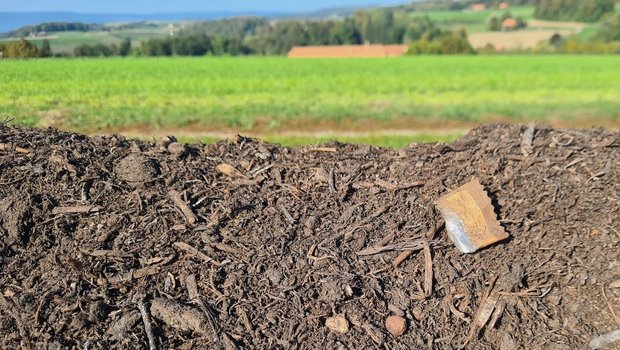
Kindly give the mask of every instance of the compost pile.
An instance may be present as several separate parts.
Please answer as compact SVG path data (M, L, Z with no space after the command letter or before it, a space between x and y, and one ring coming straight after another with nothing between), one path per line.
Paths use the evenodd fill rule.
M584 349L593 337L618 329L612 310L620 311L620 214L620 134L599 130L583 131L496 125L482 126L451 144L415 144L399 150L333 143L312 147L286 148L242 137L211 145L182 145L169 138L148 144L118 136L90 137L52 130L29 129L0 125L0 349L242 349L365 349ZM434 204L439 197L476 177L492 198L499 220L511 238L472 254L461 254L450 241ZM409 251L418 242L424 249Z

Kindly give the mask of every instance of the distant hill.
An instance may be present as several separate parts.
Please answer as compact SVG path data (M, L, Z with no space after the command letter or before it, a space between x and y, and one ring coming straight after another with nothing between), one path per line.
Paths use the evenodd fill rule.
M143 14L97 14L85 13L63 12L0 12L0 32L6 32L26 26L49 22L70 22L93 23L128 22L151 21L164 21L168 20L172 21L185 20L206 20L248 15L271 17L292 15L285 13L256 13L234 12L194 13L165 13Z
M379 5L371 6L357 6L328 8L317 11L306 13L267 12L247 11L194 13L190 12L168 13L138 14L125 13L115 14L107 13L109 14L66 12L0 12L0 33L8 32L14 30L27 26L36 25L49 22L79 22L87 24L122 23L148 21L156 21L203 20L209 20L245 16L249 16L273 18L301 18L316 19L337 18L347 17L359 10L381 7ZM408 1L394 0L394 4L410 2Z

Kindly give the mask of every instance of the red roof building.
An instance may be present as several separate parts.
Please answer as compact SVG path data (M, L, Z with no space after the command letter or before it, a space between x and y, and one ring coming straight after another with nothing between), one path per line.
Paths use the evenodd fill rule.
M407 45L329 45L327 46L298 46L292 48L288 55L289 58L351 58L356 57L360 58L367 57L395 57L404 55L407 51Z

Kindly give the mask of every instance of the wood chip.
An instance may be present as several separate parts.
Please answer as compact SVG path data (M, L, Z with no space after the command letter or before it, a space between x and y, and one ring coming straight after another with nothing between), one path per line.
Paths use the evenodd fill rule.
M425 297L427 298L431 297L433 288L433 270L432 255L428 241L423 241L423 248L425 264L425 270L424 277L425 275L424 285L424 289Z
M246 176L244 175L238 170L233 166L225 163L222 163L216 166L216 170L225 175L233 177L238 177L245 178Z
M397 244L381 246L377 246L365 249L357 252L357 255L362 256L373 255L378 254L383 252L392 251L413 250L415 251L423 249L423 240L417 240L415 241L404 242Z
M173 245L178 249L194 257L210 263L216 266L221 266L221 263L208 256L202 252L198 249L186 243L182 242L175 242Z
M197 221L197 218L189 206L181 197L180 193L174 190L170 190L169 195L171 199L175 205L182 213L186 220L189 225L195 225Z
M103 277L97 279L97 284L101 286L108 284L119 284L128 282L133 280L138 279L157 274L161 271L159 267L155 266L148 267L142 268L108 278Z
M149 313L148 312L143 298L140 298L137 303L140 313L142 317L149 344L149 350L157 350L156 344L155 337L153 333L152 326Z
M28 154L31 152L30 151L26 149L12 144L4 143L0 143L0 151L13 151L17 153L24 154Z
M529 123L527 127L523 133L522 132L521 148L522 152L525 157L528 157L533 151L532 146L535 134L535 132L536 128L534 123Z
M101 211L101 207L91 206L69 206L67 207L56 207L52 210L52 214L56 215L61 214L85 213L96 213Z
M308 149L311 151L322 152L326 152L333 153L337 152L337 149L333 147L313 147Z
M116 250L95 250L91 252L86 252L86 255L87 254L94 257L106 257L127 258L131 258L135 255Z

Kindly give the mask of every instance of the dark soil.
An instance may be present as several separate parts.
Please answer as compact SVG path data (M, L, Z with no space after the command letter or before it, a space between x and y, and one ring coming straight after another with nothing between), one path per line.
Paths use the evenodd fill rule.
M61 132L0 126L0 229L0 349L235 349L320 349L532 349L584 349L593 337L617 329L611 310L620 315L620 289L609 285L620 278L620 134L598 130L578 131L537 128L530 148L525 127L493 125L477 128L456 143L412 145L399 151L334 143L317 147L285 148L240 137L231 143L183 146L133 141L119 136L89 137ZM511 239L471 254L461 254L448 239L444 229L432 230L441 220L433 204L442 195L475 177L485 186ZM392 263L404 245L429 240L433 277L430 285L424 251L417 251L395 268ZM361 250L382 246L388 250L372 255L358 255ZM391 317L392 334L385 328L388 316L403 316L406 328L402 334L402 318Z

